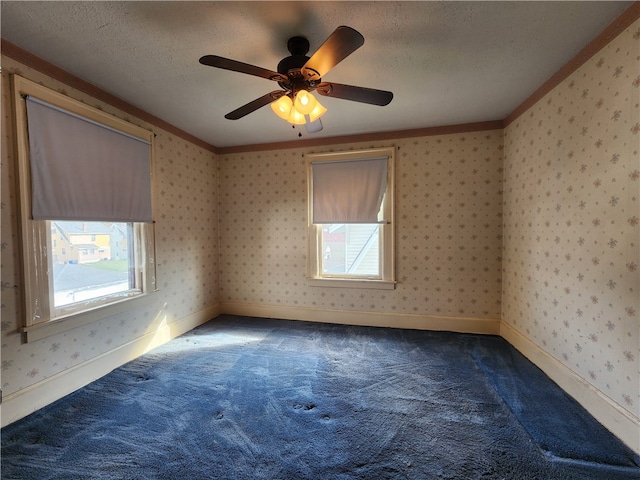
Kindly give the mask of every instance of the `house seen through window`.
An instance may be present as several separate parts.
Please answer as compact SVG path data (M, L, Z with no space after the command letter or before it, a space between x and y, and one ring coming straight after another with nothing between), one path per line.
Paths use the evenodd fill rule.
M53 248L51 253L54 307L59 307L75 303L93 300L104 296L127 292L135 287L134 268L134 260L132 255L133 223L113 223L70 221L50 221L50 231Z
M323 251L322 266L322 274L350 275L368 277L380 277L379 248L380 239L379 235L380 229L379 224L329 224L322 226L322 247Z

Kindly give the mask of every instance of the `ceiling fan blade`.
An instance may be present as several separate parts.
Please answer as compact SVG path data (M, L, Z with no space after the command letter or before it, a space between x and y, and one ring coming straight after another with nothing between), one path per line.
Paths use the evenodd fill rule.
M345 26L339 26L325 41L304 65L301 70L306 80L318 80L345 58L364 44L364 37L353 28Z
M225 115L225 118L232 120L236 120L241 118L276 100L285 94L286 92L282 90L278 90L266 94L252 101Z
M204 65L210 66L232 71L248 74L275 81L288 81L287 77L276 72L252 65L229 59L215 55L205 55L199 59L199 62Z
M390 103L393 98L393 93L389 91L380 90L363 87L341 84L324 82L319 84L316 90L320 95L348 100L375 105L384 106Z

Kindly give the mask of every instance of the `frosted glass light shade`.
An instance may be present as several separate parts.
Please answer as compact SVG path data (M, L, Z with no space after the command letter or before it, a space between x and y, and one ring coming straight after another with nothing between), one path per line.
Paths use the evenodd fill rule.
M287 119L288 122L294 125L304 125L306 122L305 116L296 110L295 105L291 110L288 118Z
M275 114L284 120L288 121L291 111L293 107L293 103L290 97L286 95L283 95L277 100L271 103L271 107Z
M300 90L296 95L294 103L294 106L297 111L303 115L307 115L311 113L316 105L317 102L314 96L309 92L305 90Z
M317 101L316 102L314 109L311 111L309 115L311 122L313 122L320 118L322 116L327 112L327 109Z

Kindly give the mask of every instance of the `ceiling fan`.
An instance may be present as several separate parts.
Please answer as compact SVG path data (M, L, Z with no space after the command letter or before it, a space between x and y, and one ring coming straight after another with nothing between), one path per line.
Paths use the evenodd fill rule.
M353 28L346 26L339 26L325 41L312 56L308 58L309 42L304 36L294 36L287 41L287 48L291 55L281 60L277 67L277 72L215 55L205 55L199 59L200 64L256 76L277 82L282 89L270 92L248 103L225 115L226 119L237 120L270 103L275 113L292 124L309 124L324 113L326 109L314 117L314 113L307 112L299 122L292 116L295 109L292 105L298 106L300 101L304 103L310 97L306 94L314 91L323 96L382 106L389 104L393 98L393 92L323 81L322 77L340 62L364 44L364 37ZM280 99L286 100L286 113L282 106L279 111L276 102ZM321 123L319 129L309 131L320 131Z

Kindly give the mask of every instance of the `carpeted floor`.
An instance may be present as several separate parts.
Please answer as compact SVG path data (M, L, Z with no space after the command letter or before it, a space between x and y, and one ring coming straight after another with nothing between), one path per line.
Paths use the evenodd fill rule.
M600 425L541 372L499 337L361 327L223 316L118 369L94 383L2 430L2 479L281 479L352 479L615 480L640 479L640 459Z

